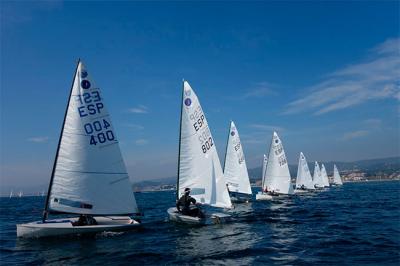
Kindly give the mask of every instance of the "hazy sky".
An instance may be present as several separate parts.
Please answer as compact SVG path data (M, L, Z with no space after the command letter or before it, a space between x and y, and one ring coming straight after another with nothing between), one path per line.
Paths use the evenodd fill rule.
M175 3L113 2L22 2L18 3L1 1L1 181L3 186L14 187L48 183L74 70L78 57L82 58L88 71L101 89L113 122L132 181L176 175L180 103L182 79L188 80L198 95L205 112L221 158L224 154L229 120L234 120L240 133L248 166L252 168L261 165L262 154L267 152L273 129L277 130L282 140L290 163L296 163L301 150L309 160L331 160L346 161L400 155L399 123L400 107L399 2L291 2Z

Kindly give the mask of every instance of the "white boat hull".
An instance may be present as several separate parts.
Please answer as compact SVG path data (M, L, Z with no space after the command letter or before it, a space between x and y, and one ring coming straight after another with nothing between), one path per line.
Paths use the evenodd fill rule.
M72 223L77 221L79 217L61 219L47 220L44 224L42 221L38 221L24 224L17 224L17 237L28 238L34 238L58 236L69 235L94 234L96 233L105 232L128 231L141 225L139 222L129 217L106 216L108 217L93 217L97 220L97 225L74 226Z
M227 222L231 220L231 216L227 214L221 213L212 213L211 215L207 215L207 213L205 218L193 217L194 216L182 215L184 214L178 212L178 210L174 207L172 207L167 210L170 222L171 221L183 223L197 225L218 224Z
M302 189L301 189L295 189L294 192L296 194L306 193L310 191Z
M272 195L259 192L259 193L256 194L256 200L272 200L273 198L273 196Z

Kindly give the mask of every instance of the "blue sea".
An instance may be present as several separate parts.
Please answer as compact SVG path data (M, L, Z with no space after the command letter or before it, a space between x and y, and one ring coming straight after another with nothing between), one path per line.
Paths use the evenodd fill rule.
M248 204L239 204L231 213L235 219L229 224L194 227L167 222L166 209L174 205L175 196L173 191L163 192L137 193L136 197L139 205L144 212L143 225L140 229L122 233L105 233L92 237L80 237L26 240L16 238L16 224L40 219L44 203L44 197L1 198L0 226L0 253L1 265L43 265L173 265L305 265L400 265L400 181L386 182L349 183L321 192L284 198L274 201L254 201Z

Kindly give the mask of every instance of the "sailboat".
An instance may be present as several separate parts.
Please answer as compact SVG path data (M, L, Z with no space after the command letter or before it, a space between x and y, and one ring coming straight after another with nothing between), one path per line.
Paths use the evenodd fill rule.
M192 197L201 205L207 205L219 208L231 208L232 206L222 169L213 138L207 122L206 118L196 94L187 81L183 81L183 85L181 107L179 144L177 185L176 200L178 200L186 188L190 188ZM216 213L206 214L204 218L196 217L185 215L179 212L175 206L167 210L170 220L173 221L194 224L209 224L222 222L229 219L231 216L223 213Z
M124 231L136 227L141 224L130 216L139 214L139 212L120 150L117 138L113 127L100 90L94 83L83 64L79 61L75 72L58 144L47 195L42 220L24 224L17 224L17 237L38 237L93 233L108 231ZM55 219L48 219L48 214L66 214L79 215L79 217Z
M13 196L13 190L11 190L9 197L10 198L14 197Z
M295 190L294 193L299 193L306 192L310 190L315 190L313 182L306 159L303 153L301 152L299 157L299 161L298 166Z
M18 196L20 199L23 195L23 192L21 191L19 191Z
M321 169L321 174L323 182L323 186L325 187L329 187L330 186L329 183L329 179L327 174L326 169L324 165L325 164L322 164Z
M333 185L338 186L343 185L343 183L340 175L336 165L334 163L334 170L333 181Z
M252 192L248 173L245 159L238 131L233 121L230 122L224 165L224 174L227 184L232 203L233 202L248 202L252 194Z
M314 187L317 189L321 189L325 186L324 185L322 177L320 168L318 163L316 160L314 168L313 179Z
M263 157L262 172L262 184L265 180L265 176L266 170L268 159L268 157L264 154L263 153ZM262 186L263 188L263 183Z
M265 200L272 199L272 196L282 194L293 194L293 188L291 182L291 178L286 157L282 143L279 137L275 131L273 134L268 157L268 161L266 165L265 173L264 177L262 181L262 191L256 194L256 200Z

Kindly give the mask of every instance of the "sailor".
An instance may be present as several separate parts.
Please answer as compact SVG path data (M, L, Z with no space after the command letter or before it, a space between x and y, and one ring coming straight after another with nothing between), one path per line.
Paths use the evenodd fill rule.
M191 204L196 205L196 200L192 197L190 196L190 192L191 192L190 188L185 188L184 192L185 192L183 196L179 199L176 205L178 211L183 214L186 215L190 216L203 218L205 216L197 206L191 208Z
M93 225L97 225L97 221L92 217L93 216L81 214L78 220L78 221L71 223L75 226L80 226Z

